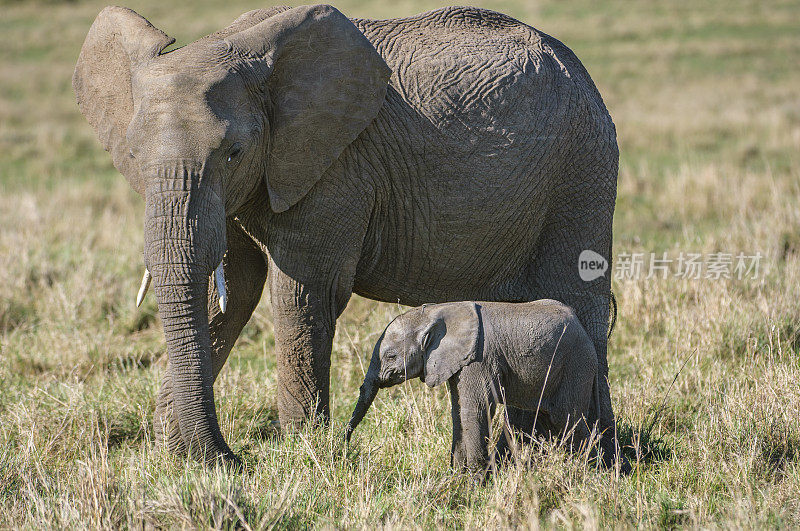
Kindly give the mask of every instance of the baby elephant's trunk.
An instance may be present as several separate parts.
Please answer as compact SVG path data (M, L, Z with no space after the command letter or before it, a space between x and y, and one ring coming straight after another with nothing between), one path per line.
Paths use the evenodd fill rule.
M372 404L377 394L379 387L375 379L368 374L364 382L360 388L359 398L346 429L345 440L349 443L352 433L364 417Z

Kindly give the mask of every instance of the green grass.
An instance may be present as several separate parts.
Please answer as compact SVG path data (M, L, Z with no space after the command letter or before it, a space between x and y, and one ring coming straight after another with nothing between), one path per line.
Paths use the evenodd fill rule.
M277 431L275 356L269 302L266 297L246 328L215 389L223 432L247 465L243 473L212 469L166 455L154 447L152 425L155 395L165 366L164 344L152 294L138 311L133 303L141 272L143 202L116 172L75 105L69 82L77 53L94 16L105 5L97 2L4 2L0 30L0 420L0 527L378 527L685 527L800 527L800 115L800 3L794 1L573 2L505 0L485 6L509 13L564 41L586 63L617 124L622 156L615 227L615 253L760 252L762 273L757 280L614 280L621 313L610 346L612 396L626 453L637 466L628 478L596 469L554 442L542 441L479 488L449 468L449 399L444 389L429 390L417 381L382 393L347 450L339 438L356 398L373 341L400 307L354 298L339 323L332 361L333 429L312 429L282 437ZM128 4L182 43L214 31L244 11L265 5L244 0L202 1L180 5L146 0ZM347 0L336 5L350 16L406 16L442 5L409 0L397 2Z

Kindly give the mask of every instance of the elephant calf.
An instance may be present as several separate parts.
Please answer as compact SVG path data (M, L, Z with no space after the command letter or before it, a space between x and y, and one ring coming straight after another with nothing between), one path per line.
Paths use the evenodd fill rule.
M432 388L447 380L451 394L453 433L451 456L453 466L481 473L486 470L490 422L498 402L546 415L552 427L561 432L569 432L574 425L574 443L578 445L589 439L589 423L597 419L597 388L598 360L593 343L571 307L553 300L545 299L526 303L477 302L458 302L421 306L398 316L388 325L374 348L370 365L360 392L359 399L347 428L347 441L365 415L380 388L390 387L419 376Z

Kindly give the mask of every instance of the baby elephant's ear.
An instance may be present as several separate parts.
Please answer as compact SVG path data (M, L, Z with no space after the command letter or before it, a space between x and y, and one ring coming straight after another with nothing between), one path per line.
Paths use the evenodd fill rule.
M471 301L460 303L450 303L427 309L430 314L430 332L426 334L425 345L426 355L424 381L430 387L436 386L449 379L462 368L479 357L479 350L482 346L481 328L477 305Z

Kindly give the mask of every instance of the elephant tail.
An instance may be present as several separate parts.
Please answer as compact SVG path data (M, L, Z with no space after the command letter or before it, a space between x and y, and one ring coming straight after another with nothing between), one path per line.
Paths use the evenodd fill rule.
M599 385L600 371L596 371L594 379L593 387L594 397L593 412L595 421L600 422L600 410L599 389ZM590 428L591 431L591 425Z
M607 336L607 340L610 337L615 327L617 319L617 314L618 310L616 298L612 290L610 293L611 313L611 320Z

